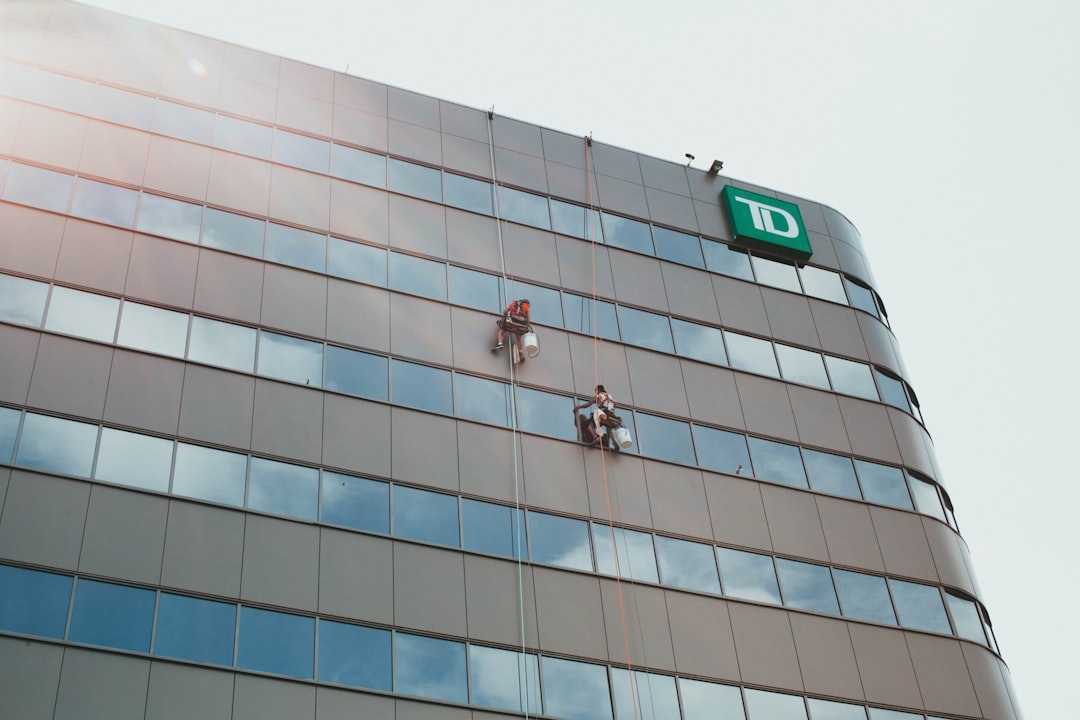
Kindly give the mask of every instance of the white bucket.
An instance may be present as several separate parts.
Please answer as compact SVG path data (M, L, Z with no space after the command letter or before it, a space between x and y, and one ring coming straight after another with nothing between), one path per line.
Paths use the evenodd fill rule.
M535 333L530 331L522 335L522 347L529 358L535 358L539 353L539 344L538 337Z
M631 447L632 441L629 431L624 427L619 427L612 430L613 437L615 441L621 448L625 449Z

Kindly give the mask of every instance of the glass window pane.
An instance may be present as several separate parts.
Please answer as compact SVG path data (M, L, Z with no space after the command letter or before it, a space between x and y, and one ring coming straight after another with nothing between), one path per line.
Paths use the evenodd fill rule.
M394 290L410 293L438 300L447 300L446 268L445 264L394 252L389 254L389 287Z
M326 268L326 257L327 235L320 234L271 222L268 227L265 256L267 260L317 272L324 272Z
M266 222L262 220L207 207L202 232L202 245L258 258L263 256L264 237Z
M843 615L848 617L891 625L896 625L896 620L884 577L838 569L833 569L834 575Z
M394 485L392 489L392 501L393 519L392 532L395 537L407 538L452 547L459 547L458 504L457 496Z
M745 691L747 715L747 720L807 720L806 711L803 697L746 688Z
M455 413L457 417L500 425L505 427L511 425L510 408L511 389L508 384L457 373L454 376L456 404Z
M921 714L870 707L869 712L870 720L922 720L923 716Z
M154 654L169 657L226 666L232 666L236 616L237 610L236 605L162 592L160 597L156 633L154 643Z
M256 329L196 316L192 320L188 356L190 360L250 373L254 368L256 341Z
M324 471L322 483L322 509L321 522L389 535L390 530L389 509L389 483Z
M530 555L533 562L589 571L593 570L588 527L584 521L536 512L529 512L527 516Z
M907 486L902 472L899 468L855 459L856 470L863 490L864 498L868 501L905 509L913 509Z
M189 314L177 312L131 302L124 301L117 338L117 344L159 354L182 358L187 342Z
M860 284L854 282L845 277L843 280L850 302L851 306L867 312L876 317L878 316L876 304L872 292L866 287Z
M74 216L128 228L133 227L139 195L137 191L79 177L76 183L70 214Z
M934 517L941 521L946 523L946 518L936 485L909 474L909 484L914 500L915 509L920 513Z
M471 704L515 712L528 712L533 715L539 714L541 709L538 659L536 655L474 645L468 647L469 657L470 682L472 693Z
M13 276L0 274L0 320L7 322L34 327L40 327L44 312L49 288L48 284Z
M516 390L518 420L519 428L525 431L568 440L577 440L577 432L573 409L573 400L569 397L518 386Z
M152 126L155 104L154 98L98 84L94 89L94 96L92 112L92 116L111 122L147 130Z
M391 631L319 619L318 624L318 681L389 692L392 688L391 661Z
M702 238L702 247L705 256L706 266L710 271L753 282L753 276L749 256L744 250L737 249L725 244Z
M318 491L318 469L279 462L261 458L251 457L247 507L254 509L312 521L317 519Z
M76 592L72 610L69 637L70 641L145 653L149 652L154 611L155 591L82 579L76 583Z
M657 256L670 261L700 268L705 268L700 242L698 236L657 226L652 227Z
M389 361L385 356L369 354L329 345L326 348L326 388L360 397L370 398L384 401L388 399L389 369Z
M369 246L330 236L329 245L328 274L380 287L387 287L387 250Z
M109 428L103 428L94 476L98 480L161 492L168 492L173 450L173 441Z
M273 147L273 161L319 173L329 173L329 164L330 144L325 141L276 128L274 132Z
M74 178L70 175L12 162L3 189L2 199L55 212L66 212Z
M754 476L748 449L746 435L693 424L693 432L697 450L699 466L729 474Z
M270 159L273 139L273 128L255 123L223 115L216 115L213 136L213 144L218 147L245 155L266 159Z
M749 445L753 462L754 476L760 479L799 488L807 488L808 486L798 447L786 444L754 437L749 437Z
M549 206L552 222L552 230L561 234L597 242L603 242L600 215L598 211L549 198Z
M566 329L611 340L618 341L620 336L616 311L616 306L612 303L604 301L594 301L590 298L566 293L563 296L563 304L565 324Z
M203 206L163 197L143 193L137 224L138 231L192 243L198 243Z
M685 321L675 318L671 318L671 325L674 333L676 350L677 354L686 357L717 365L727 365L727 361L722 332L718 329Z
M500 296L500 284L498 276L449 265L449 298L451 303L493 313L498 315L503 307Z
M323 352L323 344L270 332L264 331L260 332L257 371L260 375L317 387L322 386Z
M824 389L830 389L829 381L822 358L820 353L810 351L781 344L775 344L776 353L779 361L782 377L787 380L810 385Z
M805 293L811 296L847 305L847 301L840 275L835 272L810 266L805 266L799 269L799 273Z
M861 500L861 494L851 458L803 448L802 452L804 463L811 488L819 492L828 493Z
M202 499L221 504L243 506L244 497L247 456L215 449L178 442L173 478L172 493L176 495Z
M236 663L238 667L275 674L301 678L312 678L314 674L314 618L288 614L242 606L240 612L239 640Z
M623 306L618 306L618 316L623 340L628 343L663 352L674 353L674 346L668 317Z
M19 466L53 473L89 477L99 428L95 425L30 413L26 413L15 462Z
M609 245L649 255L654 255L654 250L650 226L646 223L606 213L601 213L604 242Z
M935 586L923 585L890 578L888 582L894 601L900 626L946 634L951 632L939 589Z
M776 558L776 566L783 593L784 605L791 607L837 615L839 611L836 595L828 567L780 558Z
M597 572L632 579L656 583L658 578L656 561L651 534L593 522L592 527L596 558ZM612 549L612 535L617 552Z
M719 594L721 592L713 549L711 545L656 535L655 540L656 550L660 566L661 582L665 585Z
M386 188L387 160L385 156L364 151L337 144L332 144L332 174L337 177L355 182L380 188Z
M836 391L872 400L878 400L877 391L868 365L832 356L824 355L825 361L833 386Z
M391 403L452 415L453 405L451 375L449 371L394 359L391 363Z
M771 556L724 548L715 548L720 569L724 594L749 600L777 604L781 603L779 589Z
M903 384L900 380L885 374L873 367L873 373L876 380L882 401L888 404L908 412L912 412Z
M866 710L864 706L830 701L813 698L808 698L807 703L809 708L811 720L866 720Z
M725 331L726 344L728 349L730 366L734 368L777 378L780 377L778 366L772 343L768 341L735 333Z
M797 293L801 293L798 276L794 265L765 258L751 254L751 262L758 282L763 284Z
M16 633L61 639L64 635L73 580L68 576L8 566L0 564L0 630Z
M21 416L21 412L12 408L0 407L0 463L9 463L12 459L15 445L15 441Z
M511 299L530 299L530 319L535 323L558 327L562 327L562 309L560 293L556 290L514 280L508 280L507 291Z
M45 329L107 343L113 342L120 302L117 298L108 297L62 287L54 287L52 293L45 325Z
M545 714L576 720L611 720L613 716L606 668L602 666L545 656L541 657Z
M974 602L946 591L945 597L958 636L970 640L983 644L987 644L986 637L983 632L983 628L979 612Z
M674 677L634 670L632 674L625 668L611 667L612 692L615 702L615 717L619 720L678 720L680 713ZM630 680L633 676L633 691L631 691Z
M678 686L682 700L683 720L715 720L719 718L726 720L741 720L745 718L741 694L738 687L689 679L679 677Z
M404 694L444 700L463 704L468 702L466 663L466 651L463 643L396 632L394 654L394 692Z
M153 122L153 128L154 132L164 135L207 145L211 144L215 117L213 113L187 106L159 99L156 104Z
M522 559L526 559L524 528L524 511L497 504L461 498L461 511L463 547L470 550L508 557L517 557L519 553ZM515 543L515 529L519 535Z
M443 176L445 204L454 207L488 215L493 215L493 206L492 185L487 182L446 172Z
M422 199L438 202L442 201L441 182L441 172L436 169L391 158L388 161L388 188L393 191Z
M550 223L547 198L545 197L498 185L499 216L503 219L543 229L550 229Z
M694 465L696 461L689 423L682 422L638 412L635 416L638 434L637 439L641 454L666 460Z

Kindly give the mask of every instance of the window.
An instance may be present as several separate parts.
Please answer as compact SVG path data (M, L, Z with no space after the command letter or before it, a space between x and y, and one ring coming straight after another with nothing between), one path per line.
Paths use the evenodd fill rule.
M754 278L749 256L745 251L733 248L726 244L705 239L701 239L707 269L713 272L741 279L752 282Z
M453 413L453 399L451 385L451 375L449 371L399 360L391 359L391 401L397 404L449 415Z
M201 499L225 505L243 506L247 456L235 453L178 442L177 448L172 491L175 495Z
M527 516L530 556L533 562L589 571L593 569L589 539L588 527L584 521L536 512L529 512Z
M785 606L825 613L839 615L839 609L835 592L828 567L785 559L776 558L776 567L782 591Z
M271 222L268 227L265 256L267 260L320 273L326 270L326 257L327 235L320 234Z
M93 85L94 96L92 114L101 119L145 130L149 130L152 126L155 103L153 98L121 90L103 85Z
M123 305L119 329L117 336L117 344L154 353L180 358L184 357L187 340L189 315L131 302L126 300Z
M798 447L786 444L754 437L748 438L751 455L753 459L754 475L760 479L797 488L807 488L808 485Z
M897 615L901 626L911 628L946 634L951 632L939 589L937 587L908 582L891 578L887 580L895 603Z
M214 122L213 144L218 147L242 154L263 159L270 159L273 141L273 128L223 115L217 115Z
M866 720L866 710L864 706L810 698L806 698L812 720Z
M721 592L713 546L659 535L655 539L656 552L659 561L661 581L665 585L718 594Z
M830 386L821 354L794 347L776 343L775 348L783 378L790 381L809 385L828 390Z
M688 464L696 464L689 423L682 422L638 412L635 416L638 434L638 444L641 454L666 460Z
M851 458L803 448L802 452L804 463L811 488L815 491L838 495L855 499L861 499L861 494Z
M670 261L699 268L705 268L700 242L697 236L657 226L652 227L657 256Z
M493 215L493 204L492 185L487 182L445 172L443 178L445 204L454 207L473 212L489 215Z
M472 695L471 702L475 705L514 712L528 712L532 715L540 714L541 709L538 659L536 655L474 645L468 647Z
M780 375L772 344L765 340L725 331L724 334L729 354L730 363L733 368L778 378Z
M161 592L154 646L155 655L226 666L232 666L235 629L237 610L236 605Z
M620 336L616 311L616 306L612 303L604 301L596 301L586 297L565 293L563 297L563 311L566 329L611 340L618 341Z
M398 253L392 251L389 255L389 285L391 289L438 300L447 300L446 266L442 263Z
M157 133L210 146L212 141L214 121L215 117L213 113L183 105L159 99L156 103L152 129Z
M619 720L676 720L680 717L679 706L674 677L635 670L631 672L622 668L610 667L611 679L615 708L615 717ZM634 685L631 692L631 677Z
M107 343L113 342L120 302L118 299L61 287L54 286L45 323L45 329Z
M593 522L592 527L593 539L596 555L596 564L598 572L621 577L657 583L658 579L656 559L651 534L606 525ZM614 549L611 541L614 535Z
M911 406L908 400L902 381L884 373L873 367L873 373L876 380L882 401L888 404L908 412L912 412Z
M32 413L26 413L17 453L15 464L24 467L52 473L89 477L98 433L98 426Z
M958 636L983 644L987 644L986 637L983 632L983 628L978 609L974 602L970 600L946 591L945 598Z
M576 720L613 720L607 673L604 666L544 656L541 660L545 714Z
M747 720L806 720L806 710L803 697L746 688L745 692L747 715Z
M329 172L329 161L330 147L328 142L276 128L274 132L273 145L273 160L283 164L324 174Z
M192 320L188 356L190 360L249 373L254 369L256 345L256 329L196 316Z
M323 470L322 485L322 509L321 522L389 535L390 529L389 502L389 483L345 475Z
M7 463L11 461L15 446L15 441L21 416L21 412L17 410L0 406L0 463Z
M878 400L878 394L868 365L836 357L825 355L825 361L833 386L836 391L871 400Z
M161 492L168 492L174 441L108 428L102 428L100 444L94 477L99 480Z
M602 242L600 215L598 211L549 198L549 204L552 223L552 230L558 233L591 241Z
M507 557L519 557L527 560L524 511L496 504L461 497L462 546L469 550ZM518 536L515 543L515 531Z
M846 617L892 625L896 625L896 620L886 583L884 578L877 576L834 568L833 572L842 610L842 614Z
M903 473L899 468L856 459L854 462L863 491L865 499L871 502L909 510L913 507Z
M770 556L724 548L716 548L716 555L720 570L724 594L730 596L761 602L780 604L780 595L773 563L773 558Z
M510 395L511 391L509 384L461 374L455 372L454 379L457 417L508 427L511 423Z
M452 547L459 547L458 500L456 496L394 485L392 491L392 503L393 519L392 532L395 537L402 537Z
M727 365L727 357L723 342L723 333L718 329L674 318L671 318L671 326L674 333L676 349L679 355L717 365Z
M0 274L0 321L40 328L49 288L49 284L12 276Z
M210 207L206 208L204 225L202 231L202 245L258 258L263 256L264 237L266 222L262 220L219 210Z
M868 288L845 277L843 282L850 300L850 305L866 312L876 317L878 317L877 308L872 291Z
M674 353L674 348L669 320L666 316L618 305L618 316L623 340L628 343L663 352Z
M509 280L507 290L510 299L530 299L530 315L532 320L537 323L558 327L562 327L562 305L559 291L515 280Z
M718 717L727 720L741 720L745 718L741 694L737 687L679 677L677 681L682 700L683 720L713 720Z
M138 195L137 191L83 178L77 178L70 214L77 217L127 228L131 228L134 224Z
M810 296L846 305L847 301L840 276L835 272L810 266L805 266L799 269L799 273L805 293Z
M730 474L738 475L755 476L750 459L746 435L693 424L693 432L698 452L698 460L701 467Z
M328 274L380 287L387 287L387 250L369 246L334 237L329 238Z
M253 457L250 461L247 506L252 509L313 521L317 518L318 492L318 469Z
M500 296L500 284L498 276L488 274L455 266L449 266L449 298L452 303L495 314L499 314L503 308Z
M323 355L323 345L302 339L265 331L260 332L257 373L264 376L296 383L318 387L322 385Z
M391 631L319 619L318 624L318 680L325 682L389 692L392 688L391 659Z
M601 213L604 241L609 245L648 255L654 255L654 250L650 226L646 223L606 213Z
M72 609L69 641L145 653L149 652L154 611L155 591L81 579L76 584L75 598Z
M332 174L337 177L363 184L380 188L386 188L387 160L385 156L363 151L345 146L334 144L332 148Z
M918 512L935 518L941 521L947 522L936 484L923 480L913 475L908 474L910 490L914 499L914 505Z
M395 632L394 670L394 692L466 704L468 697L466 666L466 649L463 643Z
M8 566L0 564L0 629L10 632L60 639L64 636L72 587L72 578L68 576Z
M389 371L389 361L385 356L370 354L329 345L326 348L326 388L355 396L385 401L388 397Z
M54 212L66 212L73 181L73 176L62 173L12 162L3 189L2 198L11 202L23 204Z
M507 187L497 186L499 216L503 219L543 229L550 229L550 223L547 198Z
M240 610L239 640L236 665L241 668L299 678L312 678L314 674L314 618L242 606Z
M143 193L137 224L137 229L141 232L197 244L200 234L200 228L203 206L167 198Z
M801 289L798 276L794 265L769 259L751 254L751 261L757 281L762 284L797 293L801 293Z
M441 183L441 172L436 169L390 158L388 162L388 188L393 191L421 199L437 202L441 202L442 198Z
M523 430L566 440L577 440L576 426L571 412L574 403L571 398L564 396L518 386L516 387L518 421L519 427Z

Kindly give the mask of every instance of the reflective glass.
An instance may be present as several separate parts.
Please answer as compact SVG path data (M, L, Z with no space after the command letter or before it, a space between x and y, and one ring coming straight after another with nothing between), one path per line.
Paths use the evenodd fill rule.
M843 278L844 285L847 291L851 306L862 310L876 316L878 316L876 304L874 300L873 293L867 288L846 278Z
M870 720L923 720L923 715L915 713L910 713L901 711L870 707L869 712Z
M395 537L407 538L457 548L460 544L458 506L458 496L421 490L395 484L392 489L392 505L393 519L392 532Z
M873 375L876 380L882 401L888 404L911 413L911 408L903 384L900 380L881 372L873 367Z
M657 583L658 579L656 559L651 534L606 525L594 522L592 526L593 540L595 549L597 572L627 578ZM612 542L612 535L617 552L613 551Z
M11 202L23 204L55 212L66 212L74 178L70 175L12 162L3 189L2 198Z
M0 320L7 322L34 327L40 327L45 308L49 288L49 284L13 276L0 274Z
M721 591L713 549L710 545L657 535L655 539L656 552L658 557L662 584L677 587L719 594Z
M327 235L321 234L286 226L271 222L268 227L265 258L269 260L291 266L323 273L326 268L326 257Z
M618 306L618 315L623 341L632 344L647 348L669 353L674 353L674 346L668 317L623 306Z
M524 531L524 511L497 504L462 498L461 503L462 545L465 549L508 557L516 557L519 553L522 559L527 559ZM515 543L515 529L519 535Z
M492 313L498 315L504 307L501 302L499 277L498 276L449 265L449 298L452 303Z
M442 201L441 182L441 172L436 169L391 158L388 161L388 189L397 192L417 198L438 202Z
M264 237L266 222L262 220L219 210L207 207L202 232L202 245L258 258L263 256Z
M835 615L839 614L836 594L828 567L780 558L776 558L776 566L782 590L784 603L787 607L792 607Z
M594 210L549 198L549 205L552 223L552 230L561 234L597 242L602 242L602 231L599 211Z
M151 352L180 358L184 357L187 340L189 315L132 302L124 301L117 338L117 344Z
M807 698L808 707L811 720L866 720L866 710L864 706L830 701L813 698Z
M262 458L252 457L250 462L247 506L252 509L293 517L304 520L315 521L317 517L318 497L318 469L279 462Z
M269 377L317 387L322 386L323 354L323 344L270 332L264 330L260 332L259 343L257 373Z
M240 612L240 623L236 665L241 668L299 678L314 678L314 618L242 606Z
M528 712L533 715L539 714L541 709L538 659L536 655L474 645L468 647L471 692L471 704L516 712Z
M842 610L842 614L846 617L892 625L897 623L884 577L838 569L834 569L833 572Z
M816 491L838 495L855 499L861 499L861 494L851 458L803 448L802 452L804 463L811 488Z
M98 480L167 493L172 463L173 441L109 428L102 428L100 443L94 477Z
M863 491L864 498L868 501L905 509L913 509L913 507L903 473L899 468L856 459L854 463Z
M0 630L16 633L60 639L64 636L72 587L72 577L9 566L0 565Z
M657 226L652 227L657 257L678 263L700 268L705 268L700 241L697 236Z
M273 145L273 161L318 173L328 173L330 165L330 146L329 142L276 128L274 132Z
M746 435L693 424L693 433L696 445L699 465L712 470L737 475L754 476L753 468L750 459Z
M934 517L941 521L946 523L946 518L936 485L909 474L909 485L914 501L915 509L920 513Z
M62 287L54 287L52 292L45 324L45 329L107 343L113 342L120 302L117 298L103 296Z
M753 462L754 474L759 479L799 488L807 488L808 484L798 447L791 445L749 436L748 441Z
M694 451L694 447L689 424L684 422L638 412L635 416L638 434L637 439L641 454L666 460L694 465L696 461Z
M202 499L221 504L243 506L244 497L247 456L215 449L182 443L178 443L173 477L172 494Z
M606 668L602 666L545 656L541 658L543 683L544 707L546 714L574 720L611 720L613 716Z
M406 292L438 300L447 300L446 266L442 263L402 254L391 251L389 255L389 287L394 290Z
M601 213L604 242L609 245L649 255L654 255L654 250L650 226L646 223L606 213Z
M394 692L460 703L468 703L468 683L466 669L466 649L463 643L396 632L394 642Z
M188 358L194 361L250 373L254 368L256 341L256 329L195 316L192 319Z
M487 182L445 172L443 177L445 204L454 207L473 212L489 215L493 215L493 206L492 185Z
M779 589L771 556L718 547L716 553L721 575L724 595L761 602L777 604L781 603Z
M77 178L70 214L74 216L109 224L129 228L134 225L138 196L137 191L83 178Z
M518 422L519 428L526 431L567 440L577 440L577 431L573 411L573 400L565 396L517 386L516 390Z
M507 284L507 291L511 299L520 298L530 300L530 315L533 322L558 327L562 327L562 310L560 293L556 290L514 280L509 280Z
M836 391L872 400L878 400L877 391L868 365L832 356L824 355L825 361L833 386Z
M746 688L745 692L747 715L747 720L806 720L807 716L803 697Z
M829 381L821 354L819 353L781 344L775 344L775 348L783 378L790 381L801 383L824 389L830 389Z
M567 293L563 294L563 305L565 324L566 329L591 335L595 333L598 337L610 340L618 341L620 337L616 310L616 306L612 303L604 301L594 301L590 298Z
M935 586L924 585L890 578L888 582L894 601L900 626L946 634L951 632L939 589Z
M840 276L835 272L810 266L805 266L799 269L799 273L805 294L811 296L843 304L848 304Z
M69 110L81 114L87 114L92 104L91 100L93 86L90 82L42 70L30 70L27 75L29 86L25 88L27 99L42 104Z
M15 461L16 465L52 473L89 477L98 434L98 427L94 425L26 412Z
M798 276L794 265L765 258L751 254L751 261L758 283L798 293L802 293Z
M237 605L161 592L160 596L153 654L157 655L225 666L232 666Z
M156 104L153 122L153 128L154 132L164 135L207 145L211 145L215 117L213 113L187 106L159 99Z
M246 155L269 160L271 156L274 128L219 114L215 119L213 138L213 144L217 147Z
M515 222L543 229L550 229L550 222L548 210L548 201L546 197L537 195L506 187L498 186L499 215L501 219Z
M337 177L363 184L380 188L386 188L387 160L385 156L372 153L333 143L331 152L332 160L332 174Z
M680 715L679 706L674 677L644 672L635 670L632 674L625 668L611 667L612 692L615 706L615 717L619 720L677 720ZM631 692L631 677L633 677L633 691Z
M741 694L738 687L689 679L680 677L677 682L682 700L683 720L715 720L719 718L726 720L741 720L745 718Z
M154 98L141 95L103 85L95 85L94 90L93 108L92 112L93 116L107 121L147 130L152 126L155 104Z
M510 388L509 384L457 373L454 377L456 403L455 416L505 426L511 425Z
M450 415L453 411L453 397L450 372L445 370L394 359L391 362L391 401L397 404Z
M772 344L768 341L735 333L725 331L726 344L728 349L730 366L734 368L760 374L778 378L780 375Z
M533 562L589 571L593 570L588 527L584 521L536 512L529 512L527 516L530 556Z
M983 632L983 627L979 612L974 602L946 591L945 598L958 636L970 640L986 645L986 637Z
M323 470L322 485L322 507L321 522L389 535L390 529L389 500L389 483L341 474Z
M391 644L391 632L386 630L318 619L318 681L389 692L392 688Z
M753 282L753 276L749 256L745 251L734 248L726 244L717 242L702 238L701 242L707 269L713 272Z
M382 400L388 400L389 362L385 356L369 354L329 345L326 348L326 388L360 397Z
M722 332L718 329L685 321L675 318L671 318L671 326L674 334L676 351L680 356L691 358L718 365L727 365L727 361Z
M145 653L149 653L154 612L155 591L82 579L76 584L75 598L72 609L69 636L69 641Z
M139 211L137 229L142 232L192 243L198 243L202 213L202 206L163 197L147 194L144 191Z
M380 287L387 287L387 250L349 241L330 236L329 244L328 267L327 272L332 275Z
M16 437L21 416L21 412L12 408L0 407L0 462L5 464L11 462L14 450Z

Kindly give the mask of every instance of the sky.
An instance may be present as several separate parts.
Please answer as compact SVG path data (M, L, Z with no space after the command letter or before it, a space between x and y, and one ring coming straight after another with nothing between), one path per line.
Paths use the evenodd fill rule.
M1080 4L1067 0L912 0L902 3L867 0L672 0L646 4L626 0L548 0L540 4L503 0L307 0L298 4L265 0L88 0L91 4L478 108L677 162L690 152L701 170L721 158L730 177L828 204L843 213L859 228L938 456L1003 654L1027 718L1055 717L1072 702L1080 639L1073 601L1080 594L1073 523L1080 496L1074 441L1080 400L1076 370L1080 226L1075 219L1080 123Z

